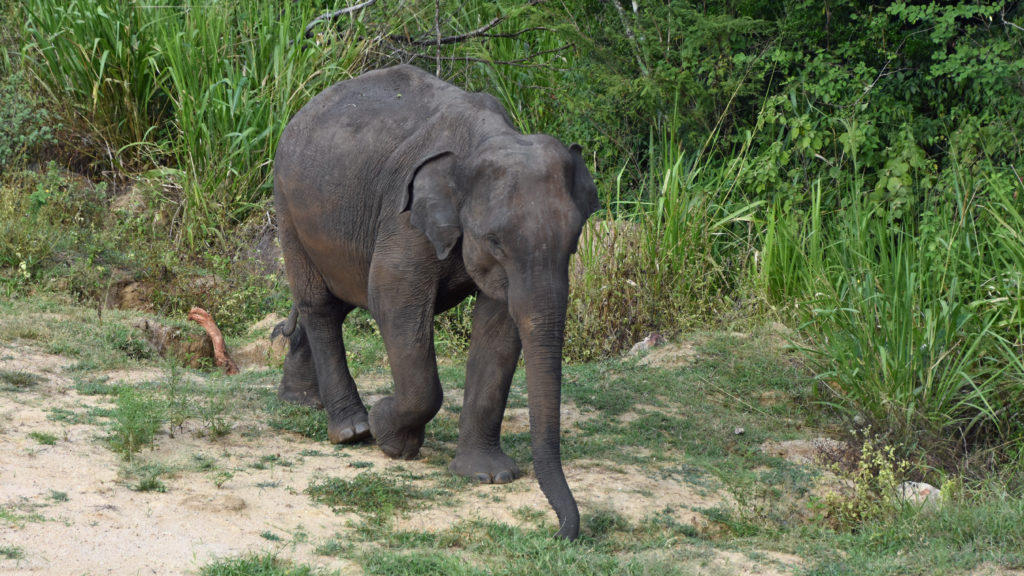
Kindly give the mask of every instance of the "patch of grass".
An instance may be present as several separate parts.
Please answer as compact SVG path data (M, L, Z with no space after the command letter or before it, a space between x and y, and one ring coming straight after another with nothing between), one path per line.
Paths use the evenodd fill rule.
M269 414L269 425L275 429L294 432L319 442L327 442L327 422L326 413L322 410L318 410L303 406L280 401L276 397L272 397L267 401L266 410Z
M0 391L10 390L11 391L23 391L35 386L46 381L46 378L33 373L22 371L0 370Z
M214 484L218 489L223 487L224 483L225 484L234 478L234 473L229 471L222 470L217 472L213 474L211 478Z
M672 562L639 554L619 553L636 551L636 542L615 544L611 541L594 539L588 535L573 544L554 539L549 528L531 530L489 522L475 521L455 524L447 530L426 533L414 532L391 532L383 535L384 546L370 548L359 559L367 574L445 574L468 575L489 574L581 574L604 575L659 573L670 574L687 574ZM608 528L606 535L614 529Z
M28 434L29 437L35 440L39 443L44 445L48 445L52 446L56 444L57 440L56 435L49 433L34 431Z
M351 480L334 477L314 479L304 491L315 501L328 506L336 512L344 510L367 514L379 520L385 520L393 516L395 512L407 509L413 505L413 501L421 496L420 492L405 482L400 482L393 476L370 472L362 472Z
M0 548L0 557L12 560L19 560L25 558L24 550L18 546L8 545L2 545Z
M165 403L156 398L149 392L129 387L120 389L117 400L117 406L112 415L113 422L112 430L108 440L113 450L129 460L144 447L152 444L155 435L162 424L165 413Z
M95 423L95 418L89 414L75 411L70 409L58 407L54 407L47 410L47 419L51 421L66 424L91 424Z
M344 541L339 538L331 538L322 543L315 548L316 555L344 558L350 557L353 553L354 547L351 542Z
M75 386L75 390L82 395L117 395L122 386L118 384L111 384L108 377L102 376L96 378L76 379Z
M1024 505L1020 498L988 498L977 502L947 502L937 508L923 512L910 506L896 516L880 522L866 522L857 531L837 536L829 532L805 534L816 539L807 544L834 547L831 552L822 552L808 568L806 573L814 576L829 574L839 575L874 574L891 575L910 574L969 573L987 565L994 572L1019 570L1024 563Z
M134 478L134 483L129 483L128 486L131 490L139 492L156 492L163 493L167 491L167 486L160 478L163 476L169 476L175 472L177 468L158 462L148 462L140 464L130 464L124 467L121 472L122 476L129 482Z
M281 458L281 456L276 454L268 455L261 456L259 460L250 464L251 469L264 470L274 466L289 467L293 466L292 462Z
M66 492L51 490L50 493L50 499L58 503L62 502L66 502L70 499Z
M208 456L201 454L193 454L191 460L191 464L194 469L198 471L209 471L214 469L216 464L216 460Z
M231 559L217 560L201 568L200 575L205 576L310 576L323 573L306 565L297 565L289 561L280 559L274 554L267 553L258 555L252 555Z
M276 542L281 542L282 538L270 531L264 531L259 535L263 538L269 541Z
M5 506L0 506L0 520L19 528L23 527L26 522L42 522L46 520L43 516L35 512L20 512L17 508ZM38 506L33 505L26 506L30 510Z
M164 493L167 491L167 487L165 483L157 477L151 475L140 478L136 484L131 486L131 490L139 492L153 492Z

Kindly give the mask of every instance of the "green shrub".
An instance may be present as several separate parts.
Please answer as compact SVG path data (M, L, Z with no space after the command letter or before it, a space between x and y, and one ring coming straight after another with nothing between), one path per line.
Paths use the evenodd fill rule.
M54 142L59 125L55 125L53 116L35 101L30 90L26 89L27 79L24 72L18 72L10 76L0 76L0 101L3 105L0 109L0 172L25 164L40 148Z

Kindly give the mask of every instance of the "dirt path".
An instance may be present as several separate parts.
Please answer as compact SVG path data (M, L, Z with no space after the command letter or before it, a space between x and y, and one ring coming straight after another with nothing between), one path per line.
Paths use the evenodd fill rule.
M344 538L359 517L351 513L336 514L303 493L313 479L328 476L350 479L366 469L423 477L438 473L440 455L425 447L421 461L391 462L372 443L340 449L293 434L274 430L259 422L241 422L224 437L212 441L201 427L187 422L179 429L160 431L153 448L143 450L135 464L151 464L173 472L160 476L165 492L133 490L139 480L124 478L125 462L105 444L103 422L80 422L81 416L109 405L110 397L79 395L65 369L71 362L26 346L0 344L0 370L40 375L38 382L23 389L0 389L0 546L19 549L18 559L0 556L0 574L195 574L210 561L255 552L276 552L279 556L343 574L362 574L357 563L316 554L316 546L331 538ZM583 510L612 510L634 522L670 508L678 521L703 529L703 517L695 510L721 503L722 495L673 478L653 477L628 467L603 468L598 462L572 462L565 471ZM398 518L396 528L411 530L442 530L461 520L484 519L516 525L535 522L538 515L554 527L555 517L531 475L505 486L472 486L458 492L452 501L434 502ZM715 556L708 565L735 566L715 573L782 574L781 568L799 559L779 559L766 564ZM155 381L162 376L157 369L109 373L110 381ZM524 413L509 410L507 428L523 427ZM32 433L56 436L54 445L42 444Z

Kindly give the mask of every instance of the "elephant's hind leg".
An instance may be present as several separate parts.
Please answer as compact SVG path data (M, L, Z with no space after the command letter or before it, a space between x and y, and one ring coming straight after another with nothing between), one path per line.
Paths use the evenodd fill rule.
M328 289L325 283L288 227L281 226L281 242L293 298L298 309L308 343L320 399L328 415L328 438L333 443L352 443L369 437L370 432L368 415L347 365L342 328L343 322L353 306L336 298ZM303 372L309 373L308 365Z
M503 452L500 446L500 429L512 379L521 350L521 344L517 329L507 310L507 304L480 294L475 305L463 405L460 417L459 436L456 455L450 466L452 473L473 478L485 483L508 483L520 474L514 460Z
M282 379L278 391L278 396L282 401L318 408L323 408L311 348L304 328L300 322L295 328L289 339L288 351L284 362Z

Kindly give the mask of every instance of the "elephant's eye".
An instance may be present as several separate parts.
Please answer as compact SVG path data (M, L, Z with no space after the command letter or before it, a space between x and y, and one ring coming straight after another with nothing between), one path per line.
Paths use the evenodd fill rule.
M500 255L504 253L500 239L498 238L496 234L489 234L485 236L485 241L489 249L492 253L496 255Z

